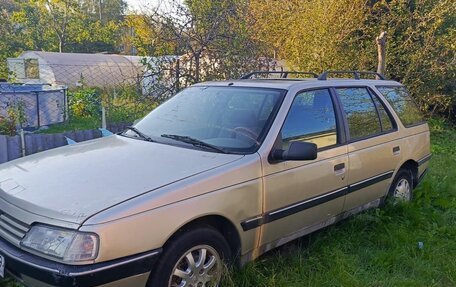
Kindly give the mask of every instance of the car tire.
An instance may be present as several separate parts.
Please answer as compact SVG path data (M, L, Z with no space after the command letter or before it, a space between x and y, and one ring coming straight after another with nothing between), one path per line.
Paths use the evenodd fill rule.
M221 233L211 227L203 227L187 231L179 235L166 246L158 264L152 274L147 285L149 287L193 286L218 286L226 264L230 262L231 256L231 251L228 243ZM178 285L185 280L186 284Z
M400 169L396 175L393 181L389 190L388 196L388 200L395 202L407 202L412 200L413 196L413 181L412 172L408 169Z

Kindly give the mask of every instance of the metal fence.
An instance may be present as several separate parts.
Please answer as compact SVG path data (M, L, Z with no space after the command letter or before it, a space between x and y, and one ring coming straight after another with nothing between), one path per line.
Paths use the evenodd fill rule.
M0 164L23 156L62 146L67 144L65 136L77 142L98 138L102 136L98 128L106 128L113 132L119 132L134 121L143 117L157 106L160 102L176 92L173 78L172 57L163 58L167 63L144 64L127 57L121 60L105 60L114 56L87 55L77 54L77 59L67 54L62 57L71 57L52 62L52 59L32 61L12 61L9 66L12 75L11 82L18 82L22 84L1 83L0 92ZM37 65L32 67L25 65L31 63ZM167 69L159 70L167 65ZM63 56L52 54L56 57Z
M5 117L10 117L14 116L16 121L20 124L22 128L34 129L49 125L62 123L66 120L67 112L67 100L66 87L50 87L46 85L36 84L25 85L19 84L0 84L0 116Z
M53 134L30 134L11 136L0 135L0 164L28 155L63 146L68 145L66 137L77 142L81 142L102 137L102 134L100 130L80 130L82 131L77 131ZM108 127L110 132L117 133L123 131L126 127L125 123L118 125L113 125Z
M130 123L144 116L158 105L162 101L177 92L177 87L174 66L174 57L160 58L161 63L156 60L145 63L140 62L136 57L134 61L125 56L119 57L99 55L78 55L77 61L67 54L63 60L68 61L61 63L53 63L48 59L35 61L36 66L32 67L27 66L28 61L10 61L9 66L12 76L11 80L25 85L9 85L15 88L7 92L2 92L0 86L0 117L9 118L18 128L37 129L49 126L68 125L70 129L86 129L95 128L94 121L100 128L104 123L108 124ZM16 117L11 119L10 114L16 109L22 109L23 118ZM40 83L46 89L36 90ZM92 62L80 57L94 58ZM0 134L7 134L2 131L0 118ZM50 56L60 57L54 53ZM61 89L54 87L66 87Z

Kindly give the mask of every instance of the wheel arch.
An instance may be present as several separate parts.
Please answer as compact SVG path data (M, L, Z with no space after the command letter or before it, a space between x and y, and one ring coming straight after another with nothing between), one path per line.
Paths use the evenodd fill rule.
M222 234L222 235L227 241L229 245L232 252L233 258L234 263L240 258L242 245L240 236L239 232L233 222L227 218L221 215L217 215L207 215L196 218L191 220L183 225L171 235L165 243L163 248L165 248L176 238L182 234L186 232L195 228L202 227L210 227L215 229Z
M396 173L396 175L398 171L402 169L407 169L411 171L412 175L413 187L417 187L416 186L418 182L418 166L419 168L418 162L412 159L410 159L406 161L397 169Z

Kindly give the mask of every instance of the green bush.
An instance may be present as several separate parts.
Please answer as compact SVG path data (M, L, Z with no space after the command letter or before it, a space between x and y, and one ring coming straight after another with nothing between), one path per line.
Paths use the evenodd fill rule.
M142 118L155 108L158 104L155 98L145 96L133 86L125 86L123 87L119 87L114 91L106 90L103 96L103 101L105 102L105 106L107 110L107 119L108 123L132 123L136 120Z
M97 117L101 115L101 95L100 91L94 88L82 88L75 91L70 91L68 94L68 101L69 107L70 117L84 118Z
M9 118L5 118L7 117L0 116L0 133L1 135L5 135L14 136L16 133L15 123Z
M7 117L3 116L0 116L0 134L12 136L16 135L16 131L18 127L22 127L27 121L27 117L25 111L25 103L21 101L16 102L12 102L7 109Z

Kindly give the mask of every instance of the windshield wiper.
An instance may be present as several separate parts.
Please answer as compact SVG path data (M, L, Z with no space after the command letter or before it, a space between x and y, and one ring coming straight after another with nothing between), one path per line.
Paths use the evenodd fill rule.
M126 126L126 130L130 130L132 131L140 137L138 138L140 138L146 141L153 142L155 141L153 140L148 136L143 133L136 128L132 126L128 126L127 128Z
M188 136L177 135L167 134L162 134L161 137L168 138L178 141L190 144L196 147L201 147L215 151L221 153L228 153L223 149L205 142Z

